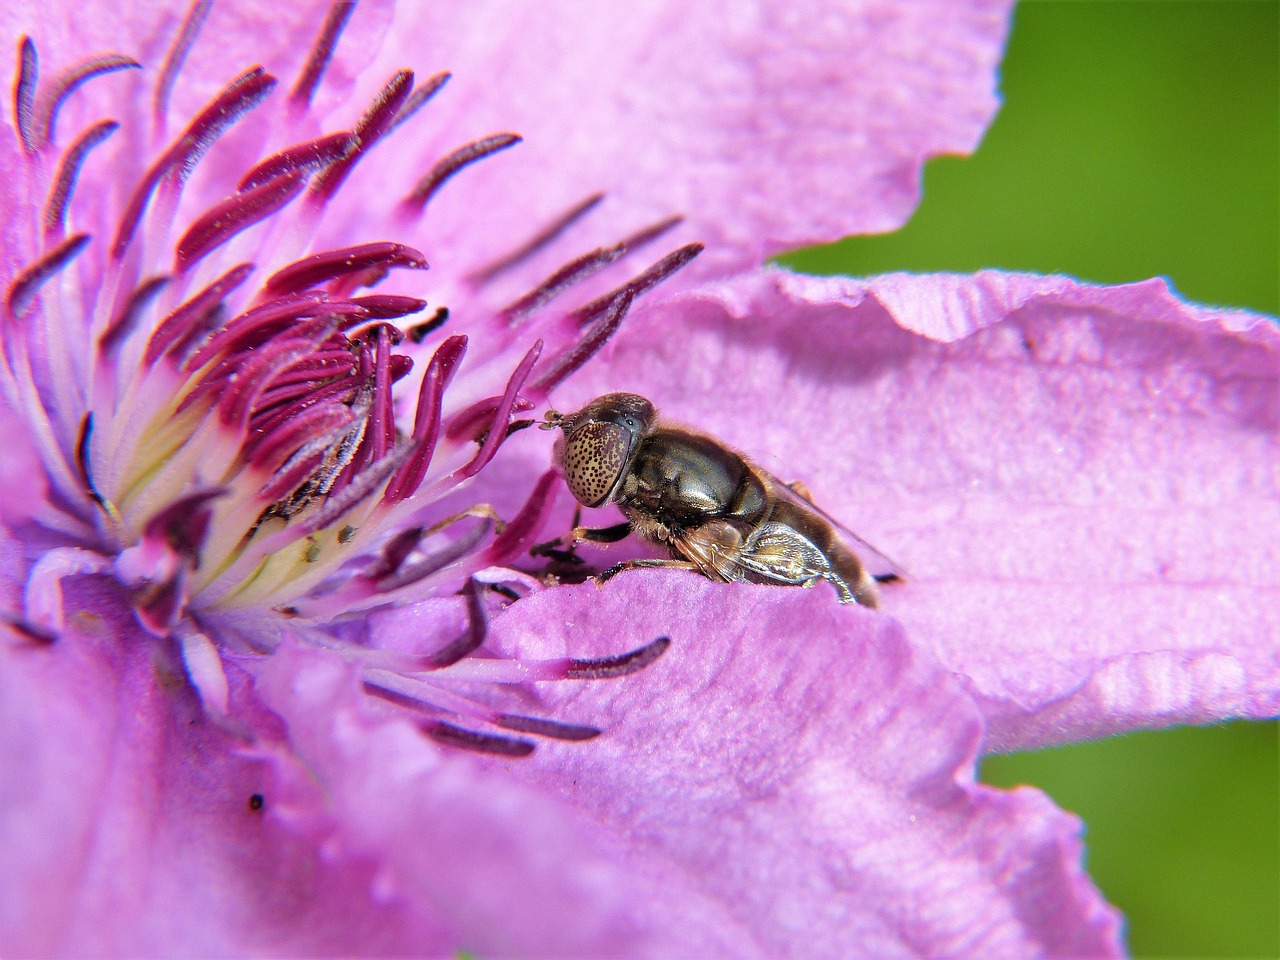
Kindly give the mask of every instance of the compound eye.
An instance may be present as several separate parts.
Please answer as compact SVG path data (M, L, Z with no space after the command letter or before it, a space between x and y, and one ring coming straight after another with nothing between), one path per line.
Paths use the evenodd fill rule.
M595 507L607 502L622 476L628 461L635 433L616 423L595 421L585 423L573 430L564 445L561 464L567 485L576 500L588 507Z

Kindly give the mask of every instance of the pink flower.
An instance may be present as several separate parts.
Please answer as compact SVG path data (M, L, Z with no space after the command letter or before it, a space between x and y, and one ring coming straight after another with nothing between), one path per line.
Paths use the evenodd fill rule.
M1149 725L1276 713L1275 518L1276 332L1261 318L1182 305L1159 282L1112 289L1013 275L816 280L756 267L765 256L806 242L899 225L914 205L924 157L972 149L994 109L993 75L1008 17L1002 4L744 10L655 3L621 21L548 5L389 13L380 8L233 9L70 11L56 24L22 9L0 15L20 62L9 136L0 149L4 274L3 642L0 646L0 945L8 954L443 953L574 955L1118 954L1120 923L1081 870L1078 823L1035 790L997 791L972 782L977 754ZM836 606L832 593L719 584L681 573L628 573L604 585L544 587L526 548L569 521L541 431L516 432L521 421L613 389L633 389L811 487L823 504L904 562L911 579L886 591L884 612Z

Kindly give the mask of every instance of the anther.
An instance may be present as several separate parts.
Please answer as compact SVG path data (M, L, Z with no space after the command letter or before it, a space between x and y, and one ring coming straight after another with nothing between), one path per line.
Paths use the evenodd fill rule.
M213 5L213 0L195 0L190 8L162 66L153 97L153 116L157 131L163 130L170 95L179 72Z
M8 308L13 317L22 317L42 285L64 268L82 252L91 238L89 234L81 233L68 238L53 249L20 272L10 286L6 298Z
M594 659L576 659L570 660L565 672L566 679L599 679L620 677L642 670L658 659L670 646L670 638L662 635L646 645L624 654Z
M339 0L332 4L306 62L290 95L291 102L300 107L307 106L320 83L341 34L357 5L349 0Z
M34 125L34 107L36 90L38 79L38 55L33 41L29 37L25 36L20 39L18 58L17 76L14 89L14 105L15 127L27 153L34 153L37 147Z
M530 387L544 397L557 385L578 369L608 341L620 326L636 295L633 291L623 288L621 292L615 295L606 313L586 335L550 363L547 370L534 380Z
M234 195L216 204L197 219L182 236L175 248L174 270L178 273L183 272L214 249L230 241L239 233L279 211L301 192L305 185L305 173L296 170Z
M473 578L469 578L462 591L466 602L468 626L467 631L460 637L429 656L427 662L432 669L443 669L458 662L472 653L482 645L488 634L488 615L485 609L480 584Z
M45 105L35 116L33 129L37 146L41 147L54 139L57 116L62 106L71 94L90 79L125 69L140 69L141 65L130 57L114 54L108 54L84 61L67 70L54 81L45 101Z
M239 182L238 189L243 191L295 171L314 171L350 154L358 144L359 139L354 133L340 132L292 146L259 162Z
M285 267L269 278L264 286L264 294L270 296L293 293L376 266L393 266L424 270L427 266L425 258L419 251L401 244L383 241L337 249L312 255Z
M518 144L523 139L515 133L501 133L474 141L454 151L439 161L426 176L421 179L405 200L405 205L415 212L421 212L429 201L446 182L463 169L489 156Z
M484 753L516 758L525 757L531 754L535 748L534 742L529 740L477 732L438 720L422 724L424 731L436 741L448 746Z
M148 343L144 356L144 363L148 366L152 365L169 351L189 330L191 325L242 283L254 269L253 263L242 263L228 271L178 307L158 324Z
M115 121L106 120L92 126L73 142L61 159L45 208L45 229L56 236L64 229L67 209L83 163L89 152L108 138L120 127Z
M495 725L518 733L525 733L565 741L580 742L598 737L603 731L599 728L592 726L564 723L546 719L516 714L500 714L493 721Z
M437 308L430 319L413 325L406 329L406 334L413 343L420 344L433 332L441 327L449 320L449 308L441 306Z
M604 198L604 193L596 193L575 205L515 250L487 266L471 274L467 279L476 286L484 285L503 273L525 261L556 240L598 205Z
M446 84L451 79L452 75L448 70L436 74L427 79L421 86L414 90L404 102L390 125L385 132L384 136L389 134L407 121L432 99Z
M373 147L387 132L412 89L414 76L413 71L403 70L396 73L374 100L371 106L357 123L352 132L357 139L357 145L344 156L336 160L318 175L313 185L313 195L323 202L331 198L350 173L359 159Z

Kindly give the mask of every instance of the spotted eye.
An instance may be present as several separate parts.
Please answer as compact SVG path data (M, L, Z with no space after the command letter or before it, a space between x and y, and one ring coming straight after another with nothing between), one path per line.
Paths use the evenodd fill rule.
M607 502L624 472L637 431L619 423L598 421L585 423L574 429L564 444L561 464L568 487L575 498L585 506L594 507Z

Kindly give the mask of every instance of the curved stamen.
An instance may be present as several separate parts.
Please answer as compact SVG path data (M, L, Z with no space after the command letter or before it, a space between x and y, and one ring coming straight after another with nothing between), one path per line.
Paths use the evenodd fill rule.
M448 70L436 74L427 79L423 85L414 90L404 102L394 119L383 135L388 135L412 117L440 91L453 76Z
M64 228L67 211L82 165L89 152L110 137L120 126L116 121L106 120L94 125L79 136L61 158L45 208L45 228L50 235L60 235Z
M63 269L82 252L91 239L89 234L81 233L68 238L53 249L20 272L10 286L6 300L9 311L16 318L23 315L41 286Z
M263 288L266 295L277 295L295 293L326 282L358 273L373 267L403 267L413 269L427 269L427 261L419 251L402 244L384 241L337 249L315 254L290 264L268 278Z
M589 658L571 659L565 671L565 677L569 679L599 679L620 677L642 670L658 659L669 648L671 641L669 637L661 636L646 645L624 654L599 658Z
M239 181L238 190L244 191L294 171L314 171L346 156L359 144L359 137L346 131L318 138L290 147L259 162Z
M703 251L704 245L700 243L692 243L681 247L661 259L620 287L599 297L573 312L570 316L577 323L585 325L596 319L623 291L630 291L636 296L640 296L677 272Z
M531 754L536 746L533 741L522 739L482 733L457 726L441 720L435 720L424 724L423 729L433 739L445 745L465 750L515 758L525 757Z
M291 102L299 107L307 107L320 83L341 34L355 9L356 4L347 0L337 0L331 6L309 55L290 95Z
M438 162L427 175L422 178L405 200L405 205L415 212L421 213L428 202L445 183L463 169L489 156L518 144L523 139L515 133L501 133L474 141L456 150Z
M605 193L596 193L581 201L545 227L530 239L510 253L469 275L466 279L476 286L482 286L508 270L522 263L553 242L584 217L604 199Z
M551 362L546 370L531 385L542 397L578 369L608 341L620 326L636 295L633 291L625 288L613 298L606 315L589 330L588 334Z
M38 54L33 41L27 36L23 36L19 43L17 74L14 89L14 112L15 128L27 153L34 153L37 146L34 122L34 111L35 97L38 80Z
M55 80L40 109L34 117L34 133L37 146L43 146L54 139L57 115L69 96L90 79L126 69L141 69L141 64L129 57L115 54L108 54L86 60L68 69Z
M396 116L412 89L414 75L412 71L404 70L396 73L374 100L370 107L355 126L352 132L357 138L357 145L344 156L336 160L318 175L312 187L313 195L322 202L330 199L345 180L361 157L371 149L391 127Z
M171 278L166 275L152 277L138 286L133 292L118 315L110 323L99 338L98 348L105 355L109 355L135 328L144 311L168 284Z
M586 741L599 736L603 731L599 728L592 726L565 723L531 716L507 713L498 715L493 721L497 726L520 733L527 733L548 738L574 742Z
M167 353L192 329L192 325L245 280L255 267L253 263L242 263L228 271L178 307L159 323L148 342L143 361L145 365L150 366Z
M166 56L155 89L153 99L153 118L157 130L163 130L170 95L179 72L213 5L213 0L194 0L185 17L181 28Z
M228 198L216 204L197 219L182 236L175 248L174 268L176 273L182 273L213 250L228 242L238 234L280 210L301 192L305 185L306 172L295 170Z
M443 396L466 352L467 337L455 335L446 339L436 350L429 363L420 386L413 436L418 443L413 455L391 480L384 495L384 503L393 504L408 497L418 488L426 474L439 437Z

